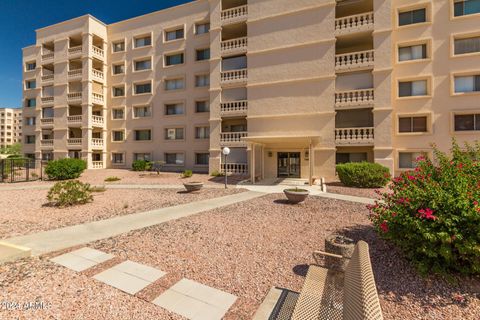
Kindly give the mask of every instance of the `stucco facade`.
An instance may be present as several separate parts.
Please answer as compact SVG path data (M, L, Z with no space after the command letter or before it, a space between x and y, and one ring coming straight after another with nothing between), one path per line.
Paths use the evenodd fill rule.
M22 142L22 110L17 108L0 108L0 148L2 148L13 144Z
M334 177L336 163L350 161L374 161L389 167L394 175L413 166L413 160L421 152L431 152L432 142L447 151L453 136L460 142L478 140L480 129L480 14L473 0L461 1L363 0L357 1L307 0L198 0L179 6L108 25L90 16L84 16L37 30L37 44L23 49L24 71L24 117L36 117L39 121L23 128L24 138L31 136L23 151L43 158L80 157L86 159L90 168L129 168L135 159L163 160L167 170L223 171L247 174L256 179L276 177ZM227 145L232 150L225 164L220 153Z

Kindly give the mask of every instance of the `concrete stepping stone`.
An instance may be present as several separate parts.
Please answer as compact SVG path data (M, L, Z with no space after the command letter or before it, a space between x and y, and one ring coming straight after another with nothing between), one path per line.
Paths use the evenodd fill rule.
M135 294L165 275L166 273L160 270L128 260L114 266L113 267L95 275L93 278L127 293L134 295Z
M153 303L169 311L180 315L192 320L209 320L222 319L228 310L233 304L236 301L237 297L231 294L202 284L185 278L178 282L155 299Z
M53 262L75 271L80 272L111 259L115 256L102 252L102 251L86 247L49 259Z

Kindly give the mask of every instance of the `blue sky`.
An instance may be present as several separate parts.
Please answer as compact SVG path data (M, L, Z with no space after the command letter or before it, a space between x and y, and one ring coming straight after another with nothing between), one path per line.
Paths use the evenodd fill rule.
M89 13L107 24L191 1L191 0L63 0L0 0L0 38L2 42L0 49L0 107L20 107L22 95L22 48L35 43L35 30L49 25Z

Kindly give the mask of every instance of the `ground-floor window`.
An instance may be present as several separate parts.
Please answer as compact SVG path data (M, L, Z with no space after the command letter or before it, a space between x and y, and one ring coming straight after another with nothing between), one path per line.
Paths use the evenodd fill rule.
M353 162L358 162L367 161L367 153L336 153L336 164L346 163Z
M182 153L165 153L165 160L166 164L177 165L183 165L184 163L184 154Z
M400 152L399 155L399 168L402 169L410 169L415 168L416 164L415 160L420 156L423 154L419 152Z
M133 160L136 161L138 160L151 161L151 154L149 153L134 153L133 156Z
M198 165L208 165L209 163L209 153L195 153L195 164Z
M112 153L112 163L115 164L123 164L124 162L124 154L122 153Z
M25 156L27 158L31 159L35 159L36 158L35 154L30 153L26 153Z
M77 150L72 150L68 151L68 154L69 158L80 159L81 157L81 152Z
M97 161L102 161L101 156L101 154L97 153L92 153L92 161L96 162Z
M53 160L53 153L51 152L42 152L42 160L44 161L48 161Z

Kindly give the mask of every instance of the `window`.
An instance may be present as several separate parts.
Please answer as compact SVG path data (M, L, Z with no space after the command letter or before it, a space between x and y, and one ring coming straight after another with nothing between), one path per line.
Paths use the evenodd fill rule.
M27 62L26 65L26 71L31 71L36 69L36 62Z
M455 92L456 93L480 92L480 75L473 75L471 76L457 76L454 78Z
M165 129L165 139L168 140L183 140L184 138L184 129L182 128L169 128Z
M206 22L207 23L199 23L195 24L195 34L198 35L208 33L210 29L210 23Z
M399 15L399 26L403 26L408 25L419 23L426 22L426 10L427 9L423 8L422 9L412 10L413 11L400 12Z
M27 80L25 83L26 89L35 89L36 87L36 81L34 80Z
M416 159L421 156L422 156L422 153L418 152L400 152L399 155L399 168L402 169L412 169L416 167Z
M165 41L170 41L184 38L184 31L183 26L182 28L170 31L166 31L165 34Z
M26 107L36 107L36 99L34 98L32 99L26 99Z
M134 70L136 71L147 70L151 69L151 58L146 59L137 61L134 62Z
M210 79L208 74L204 75L196 75L195 78L195 86L198 87L205 87L210 85Z
M417 117L399 117L399 132L402 133L423 132L427 132L427 117L425 116L421 116Z
M180 79L174 79L166 80L165 83L165 90L174 90L183 89L184 87L184 79L182 78L178 78Z
M151 83L147 83L143 84L134 84L134 94L142 94L151 93Z
M112 153L112 163L115 164L123 164L124 162L124 154L122 153Z
M113 46L113 52L121 52L125 51L125 42L123 41L117 41L119 42L114 42L112 46Z
M123 74L125 73L125 65L123 64L116 64L118 65L113 65L113 73L114 75Z
M149 153L134 153L133 156L133 160L136 161L140 160L147 161L151 161L151 154Z
M112 131L112 141L118 142L119 141L124 141L124 137L125 135L123 130L121 131Z
M34 126L36 123L36 118L34 117L26 117L25 120L25 124L29 126Z
M208 101L196 101L195 104L195 112L200 113L205 112L209 112L209 105Z
M462 114L460 115L455 115L454 117L454 121L455 131L480 131L480 114Z
M137 48L148 46L152 45L151 44L151 36L146 36L144 37L135 38L134 41L134 47Z
M208 165L209 163L209 153L195 153L195 165Z
M165 115L179 115L184 114L184 104L182 103L178 103L174 104L166 104L165 107Z
M362 153L336 153L336 164L346 163L353 162L361 162L368 161L367 153L360 152Z
M209 139L210 133L210 129L208 126L204 126L202 127L196 127L195 130L195 138L198 139Z
M137 118L150 117L151 115L151 107L149 106L139 106L133 108L134 112L134 117Z
M210 49L208 48L204 49L202 49L196 50L196 59L197 61L208 60L210 59Z
M116 97L120 97L125 96L125 88L123 87L113 87L113 96Z
M166 55L165 58L165 66L169 66L183 64L184 62L184 54L182 53L176 53L178 54Z
M399 82L399 97L418 96L423 96L427 95L427 80L421 80L417 81L413 81Z
M112 109L112 119L116 120L123 119L124 119L124 109L122 108L118 108L116 109Z
M422 44L418 45L410 46L399 47L399 61L405 61L414 60L425 59L427 58L426 45L427 44Z
M454 54L457 55L472 53L480 52L480 36L475 36L477 37L472 37L459 39L455 39L454 42Z
M42 111L42 118L53 118L54 116L54 109L51 107L47 107L49 108L43 108Z
M135 141L144 141L151 140L151 130L147 130L149 129L145 130L135 130L134 133L134 137Z
M45 161L49 161L53 160L53 153L51 152L42 152L41 155L42 160Z
M468 15L478 13L480 13L480 0L455 0L454 7L454 17Z
M182 153L165 153L165 163L171 165L183 165L184 163L184 154Z
M33 135L26 135L25 138L25 143L28 144L34 144L35 142L35 136Z

